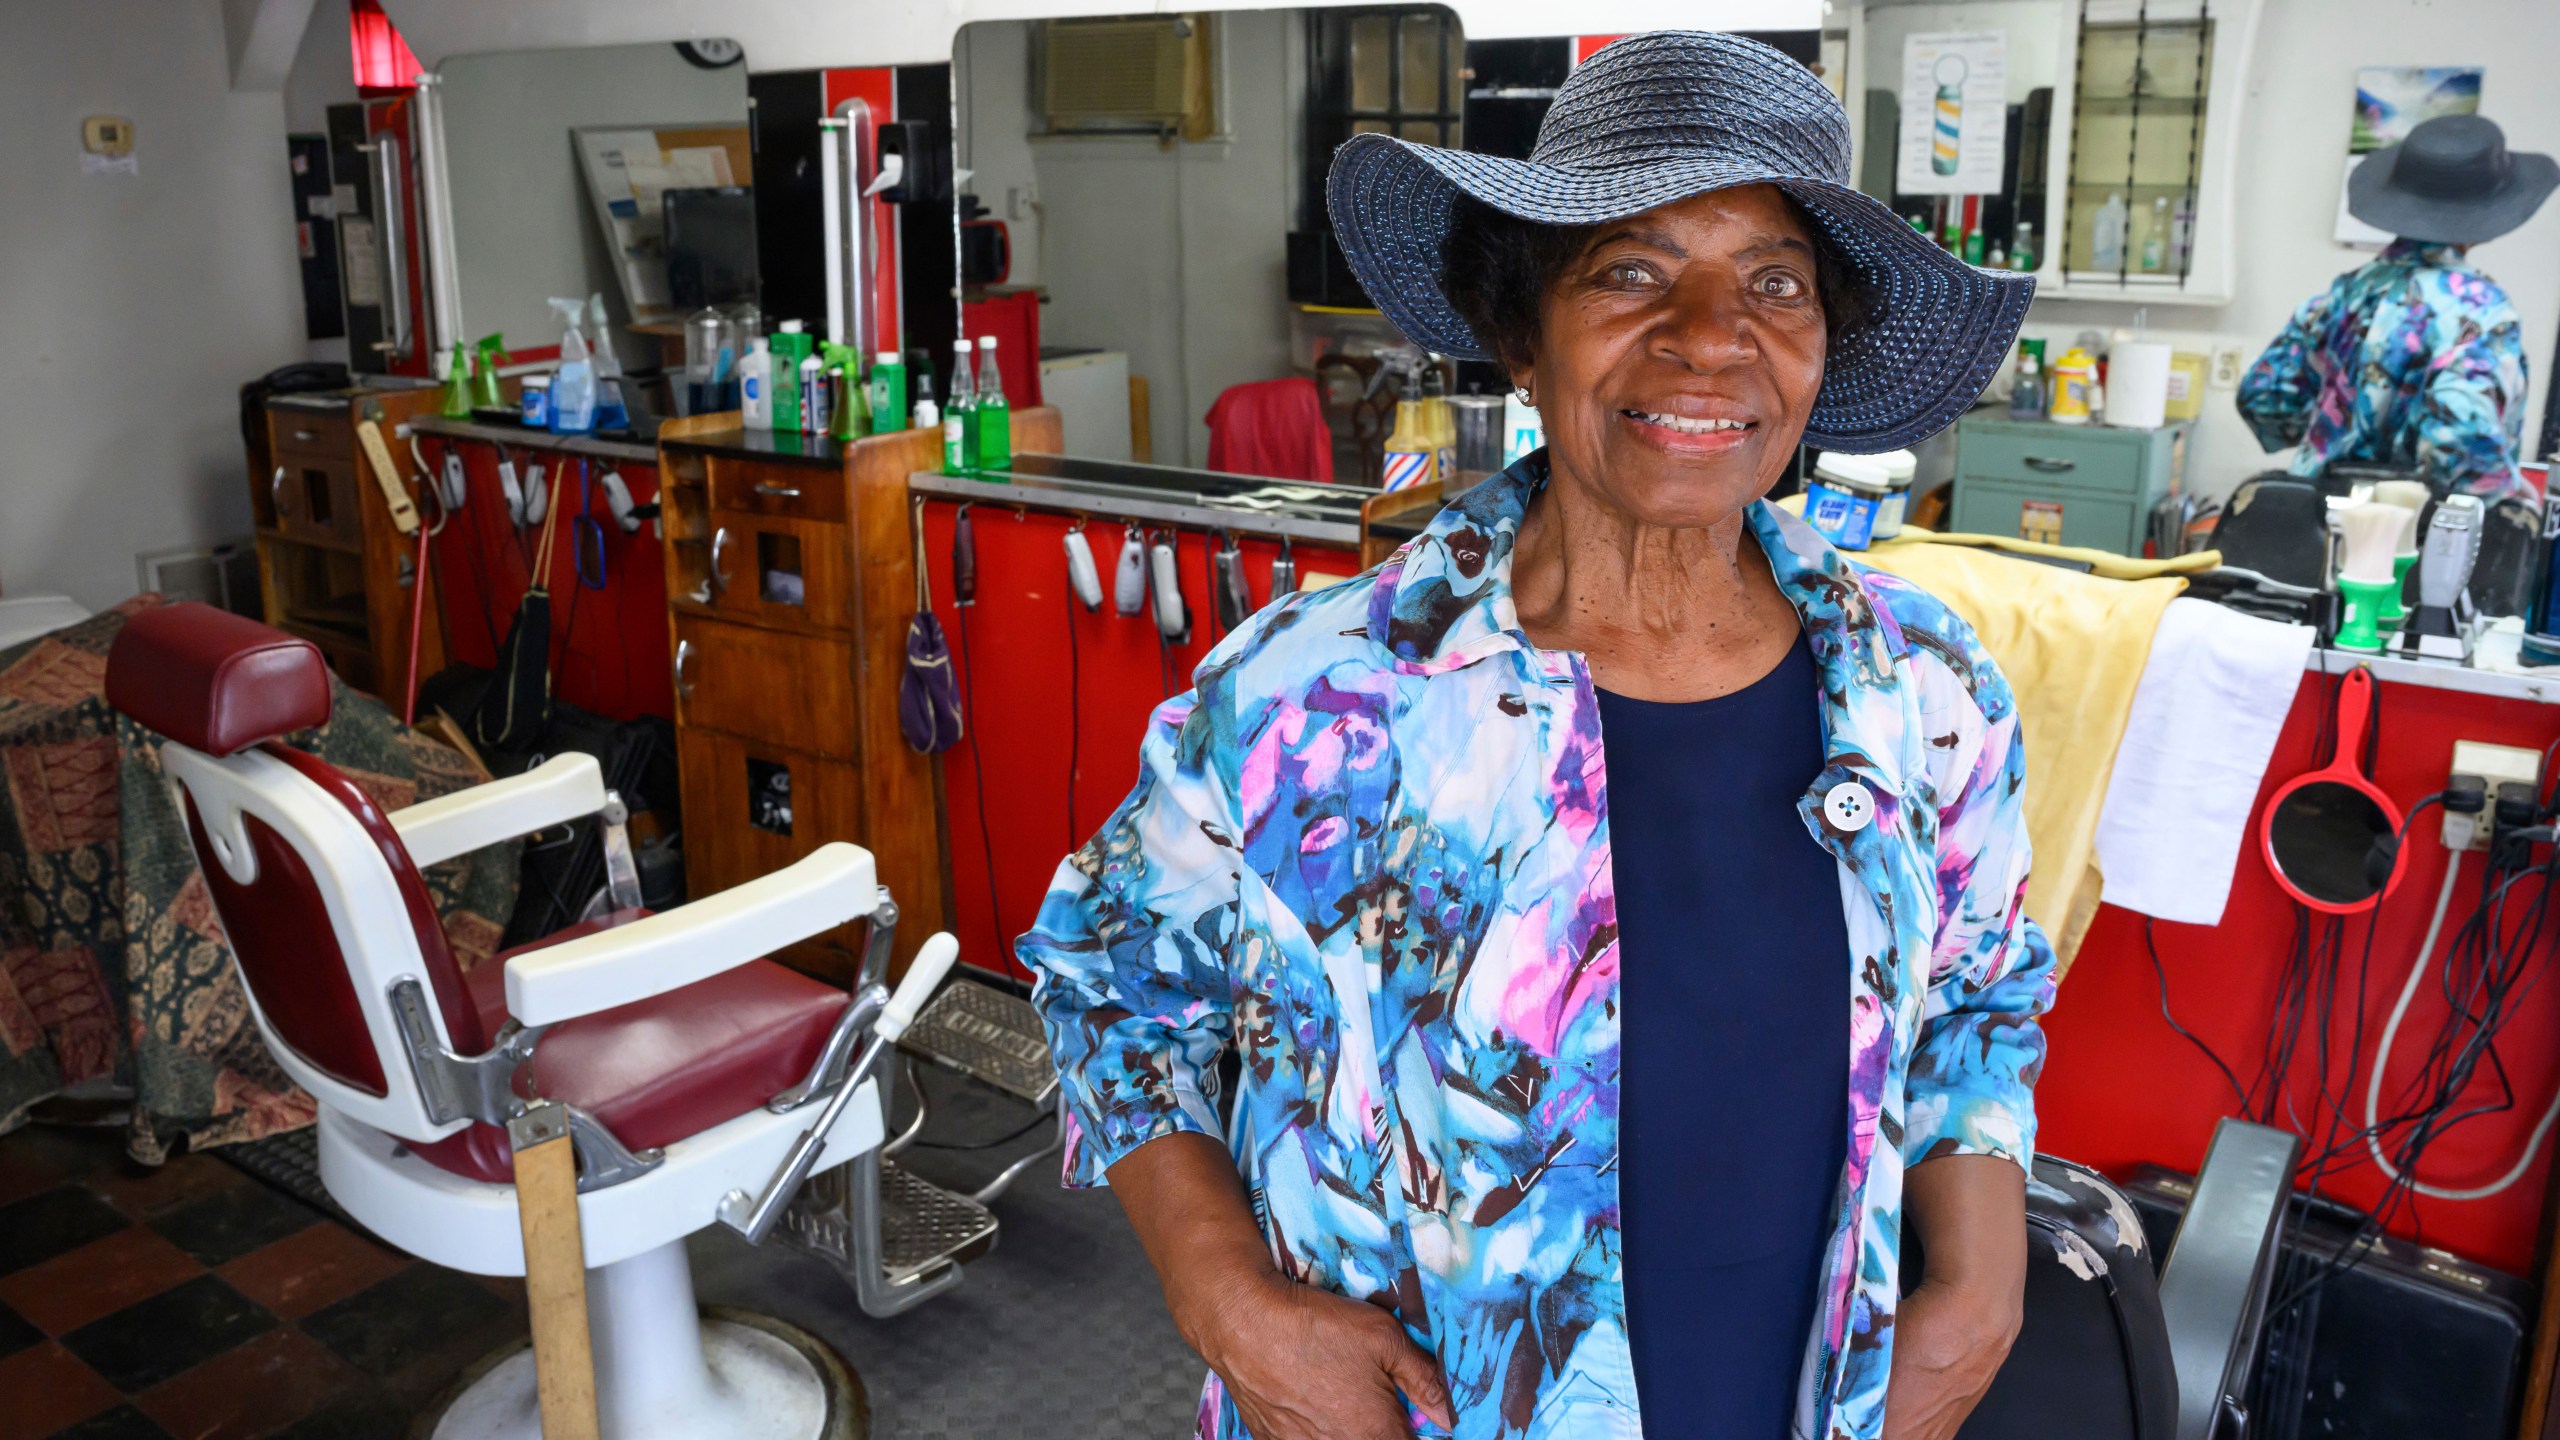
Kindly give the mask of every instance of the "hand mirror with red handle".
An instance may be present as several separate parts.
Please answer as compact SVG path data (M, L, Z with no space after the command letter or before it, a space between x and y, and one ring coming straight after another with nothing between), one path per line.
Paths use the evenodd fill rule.
M2390 798L2357 767L2375 695L2371 670L2360 666L2343 676L2338 701L2337 741L2329 764L2286 782L2268 801L2262 819L2263 852L2278 883L2302 905L2332 915L2356 914L2374 906L2398 884L2402 871L2396 842L2403 815Z

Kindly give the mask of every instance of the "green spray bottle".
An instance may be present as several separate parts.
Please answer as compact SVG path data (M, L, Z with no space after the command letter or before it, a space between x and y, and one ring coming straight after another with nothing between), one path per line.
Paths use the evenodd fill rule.
M833 342L824 342L821 349L825 380L831 391L829 438L842 443L850 443L868 432L864 390L859 381L859 355L851 347Z
M442 417L452 419L468 419L472 413L473 401L470 376L470 361L464 345L458 340L454 345L441 399L440 413Z
M495 409L507 408L500 386L499 368L510 361L504 349L502 333L483 337L477 344L476 367L473 373L472 399L474 406Z

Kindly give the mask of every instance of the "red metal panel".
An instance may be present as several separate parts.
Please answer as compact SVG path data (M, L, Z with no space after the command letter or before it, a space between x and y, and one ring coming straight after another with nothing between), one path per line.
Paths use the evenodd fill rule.
M1108 592L1124 533L1121 524L1098 517L1086 531L1106 592L1100 613L1087 613L1068 593L1063 537L1073 523L1069 517L978 504L971 512L978 572L977 603L964 610L954 605L950 561L956 505L935 500L925 510L925 537L935 608L949 638L970 716L964 741L941 757L954 888L951 903L962 954L971 964L1023 974L1012 962L1012 940L1029 928L1063 856L1091 836L1136 782L1139 746L1150 714L1166 697L1188 690L1193 669L1220 637L1209 605L1208 538L1197 532L1179 532L1181 588L1194 623L1189 645L1161 645L1152 618L1117 615ZM1352 551L1295 546L1300 571L1348 576L1360 569ZM1275 542L1243 540L1248 585L1256 602L1267 601Z
M561 512L554 530L551 577L554 695L565 702L620 720L644 713L673 718L662 545L654 521L627 535L614 523L600 483L581 488L580 460L547 452L513 451L522 484L531 485L530 467L538 458L545 466L545 483L558 474ZM490 668L530 576L539 527L518 527L510 521L497 476L497 448L491 444L420 437L427 463L440 471L448 444L464 457L470 498L431 541L430 556L451 661ZM587 589L578 578L573 521L590 514L603 531L603 590ZM636 506L656 500L659 477L654 464L634 461L617 465ZM596 480L606 472L604 462L586 461Z
M2193 1171L2205 1152L2214 1123L2238 1104L2213 1064L2165 1025L2139 915L2104 906L2070 970L2047 1026L2051 1054L2038 1088L2040 1148L2120 1175L2144 1161ZM2254 1080L2276 1014L2280 973L2294 940L2295 910L2269 872L2252 830L2223 920L2212 928L2157 923L2153 930L2177 1019L2214 1047L2245 1084ZM2560 708L2390 683L2379 686L2377 782L2403 807L2443 787L2457 737L2540 749L2560 735ZM2338 1012L2331 1027L2333 1093L2346 1072L2346 1048L2362 1034L2349 1114L2361 1122L2364 1073L2427 922L2447 860L2433 810L2415 824L2406 848L2408 872L2381 912L2361 1005L2354 1000L2368 925L2347 921ZM2476 1186L2505 1173L2560 1082L2560 985L2542 984L2526 997L2498 1047L2517 1091L2514 1107L2448 1131L2427 1159L2421 1177L2436 1185ZM2481 1201L2420 1200L2391 1229L2511 1272L2531 1271L2545 1185L2542 1165L2506 1193ZM2308 676L2275 751L2254 812L2282 783L2322 762L2322 717L2332 712L2331 681ZM2425 1042L2447 1011L2433 982L2422 987L2395 1047L2384 1096L2414 1071ZM2317 1144L2324 1114L2313 1080L2315 1032L2308 1028L2296 1059L2291 1111ZM2325 1190L2360 1206L2377 1198L2383 1181L2360 1145L2334 1169ZM2476 900L2479 857L2467 858L2447 934ZM2470 1099L2495 1100L2485 1065ZM2552 964L2548 938L2533 974Z

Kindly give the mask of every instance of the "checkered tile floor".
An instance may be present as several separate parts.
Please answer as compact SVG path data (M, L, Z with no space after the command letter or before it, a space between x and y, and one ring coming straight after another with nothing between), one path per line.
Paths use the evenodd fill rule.
M479 1279L410 1260L212 1156L184 1156L153 1172L124 1160L116 1133L29 1126L0 1138L0 1440L396 1440L466 1365L525 1334L520 1283ZM700 1299L775 1315L818 1334L858 1370L870 1395L876 1440L1169 1440L1189 1433L1202 1368L1173 1332L1145 1257L1108 1192L1061 1190L1049 1160L994 1205L1004 1226L996 1252L970 1266L956 1291L889 1321L862 1316L841 1276L780 1244L752 1248L715 1225L689 1243ZM981 1088L928 1070L934 1138L961 1145L1010 1134L1027 1111ZM1045 1129L987 1150L911 1150L901 1161L947 1187L970 1189L1046 1139Z
M403 1434L409 1418L466 1365L525 1331L520 1284L463 1276L398 1254L208 1156L185 1156L153 1171L124 1160L116 1133L28 1127L0 1139L0 1398L0 1440L259 1440L383 1440Z

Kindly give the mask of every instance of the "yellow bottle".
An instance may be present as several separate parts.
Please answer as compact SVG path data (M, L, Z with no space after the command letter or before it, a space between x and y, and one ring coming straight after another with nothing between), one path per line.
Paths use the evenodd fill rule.
M2091 395L2097 376L2095 360L2082 348L2075 346L2065 351L2053 364L2047 418L2055 423L2079 425L2091 422Z
M1439 480L1440 440L1433 430L1427 401L1417 399L1398 401L1395 427L1384 443L1382 488L1392 491L1428 485L1436 487Z

